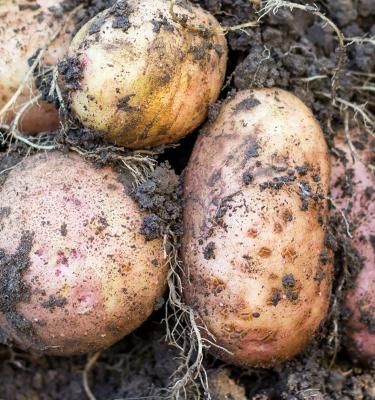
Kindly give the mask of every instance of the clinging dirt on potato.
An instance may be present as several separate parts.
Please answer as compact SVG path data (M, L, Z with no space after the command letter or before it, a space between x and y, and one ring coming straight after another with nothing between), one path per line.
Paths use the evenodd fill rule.
M199 324L205 326L215 339L215 343L227 350L212 349L219 357L238 365L270 366L291 358L303 350L310 341L324 319L328 308L332 275L332 260L325 244L327 217L327 200L330 166L326 143L319 125L308 108L297 98L285 91L276 89L260 89L240 92L224 104L216 121L205 127L195 146L187 168L184 191L184 235L182 241L182 255L185 265L185 299L197 312Z

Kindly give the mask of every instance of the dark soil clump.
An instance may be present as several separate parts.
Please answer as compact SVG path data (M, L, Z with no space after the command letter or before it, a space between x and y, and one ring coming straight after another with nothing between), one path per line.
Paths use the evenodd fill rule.
M63 76L66 87L70 90L79 90L81 87L80 81L82 77L82 68L81 64L79 60L75 58L67 58L60 62L58 67L59 73Z
M152 172L150 176L135 189L131 193L132 197L137 201L141 209L153 213L146 217L143 224L141 233L144 234L148 241L172 232L176 235L180 235L182 230L181 222L182 192L181 181L179 177L168 163L162 163Z

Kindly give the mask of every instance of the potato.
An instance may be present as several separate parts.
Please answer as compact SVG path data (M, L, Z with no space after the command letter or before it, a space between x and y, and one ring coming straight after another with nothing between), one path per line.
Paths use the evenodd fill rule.
M367 363L375 362L375 235L375 177L358 158L351 153L349 145L345 142L343 133L341 131L336 138L335 146L343 152L345 165L340 159L335 157L332 164L331 195L337 207L344 212L351 225L352 243L362 260L363 267L356 279L352 289L347 293L346 306L351 312L345 332L348 339L348 347L354 359ZM352 130L351 134L353 140L360 141L360 132ZM367 162L365 153L359 155ZM337 213L334 208L332 213Z
M55 153L35 155L25 160L11 171L0 192L0 328L22 348L46 354L61 355L79 354L104 348L109 346L137 328L151 313L165 288L166 274L161 240L146 241L139 233L143 218L137 206L125 192L117 174L109 167L97 169L76 155Z
M230 377L230 371L226 369L215 369L209 376L209 387L212 400L247 400L248 398L245 393L245 388Z
M199 325L206 327L216 340L216 344L224 348L213 347L212 351L225 360L235 364L267 367L291 358L304 349L325 317L329 302L332 270L330 255L325 246L327 214L327 197L330 169L330 164L325 141L320 127L307 107L294 95L278 89L259 89L239 92L223 105L217 120L206 128L197 141L187 168L184 186L184 234L182 242L182 255L186 271L185 301L197 311ZM201 333L208 337L203 328Z
M166 0L124 0L118 2L110 9L99 14L82 28L74 38L69 51L69 60L73 69L80 65L80 71L71 75L69 67L65 68L70 79L65 79L73 112L83 125L100 132L108 141L131 148L143 148L177 141L200 125L206 117L209 105L215 102L220 92L226 68L227 52L226 40L218 23L212 15L187 1L181 1L172 9L176 16L172 16L171 2Z
M38 49L47 44L56 31L60 29L66 18L58 18L50 11L50 7L57 8L61 2L57 0L34 0L26 2L22 0L3 0L0 5L0 18L1 22L0 37L0 110L9 101L20 85L29 69L28 59L34 55ZM35 133L53 130L57 128L59 124L58 113L54 106L46 102L41 102L38 104L30 107L24 114L20 123L19 129L26 133ZM50 46L42 60L41 66L54 65L66 54L72 35L72 24L70 23L64 28L59 36ZM4 122L10 123L19 107L37 94L32 77L25 87L12 109L3 116Z

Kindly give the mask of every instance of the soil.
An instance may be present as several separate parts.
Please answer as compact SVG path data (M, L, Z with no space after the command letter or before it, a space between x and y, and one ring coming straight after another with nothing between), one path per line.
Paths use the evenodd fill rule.
M337 62L343 53L339 51L336 33L316 16L304 11L280 8L276 16L272 13L265 17L258 27L230 31L227 35L229 46L229 61L226 81L219 102L210 109L208 118L211 122L218 116L221 101L242 89L277 86L292 91L310 107L321 124L332 154L340 155L333 146L333 138L338 128L343 127L344 117L341 107L344 103L365 104L374 112L375 106L373 94L362 88L374 81L375 59L375 45L369 42L353 43L346 47L346 55L341 70L337 72ZM292 400L375 400L375 367L356 365L346 352L344 342L345 324L348 314L343 305L346 290L354 284L355 278L362 266L361 260L347 238L340 214L332 213L330 223L331 229L325 244L335 251L335 277L329 317L316 338L307 351L296 359L270 370L238 368L224 363L207 354L204 363L211 385L213 399ZM160 301L161 308L139 329L111 348L102 352L88 374L89 385L97 400L118 399L154 399L169 398L165 389L170 383L169 378L179 365L176 350L165 343L164 307ZM83 383L83 371L90 356L68 358L42 357L22 352L13 347L5 335L0 334L0 368L0 400L75 400L88 398ZM181 185L184 170L199 130L181 141L178 147L157 149L159 165L151 176L136 189L130 191L133 197L148 214L143 223L142 232L148 240L164 235L171 228L178 236L181 232ZM334 22L346 37L375 36L375 0L326 0L314 2L324 14ZM194 0L215 15L222 25L231 26L257 20L258 0ZM97 155L94 160L98 164L112 163L117 168L116 157L105 148L105 143L88 130L72 126L68 134L58 138L63 150L72 145L80 146ZM0 310L16 323L22 322L12 302L7 302L7 292L12 289L10 298L16 301L18 296L27 296L27 288L19 287L22 280L15 276L6 278L8 285L0 285L1 293ZM0 282L4 282L1 273L2 267L13 258L17 267L13 274L21 274L27 266L27 246L32 237L25 238L16 255L6 256L0 251ZM21 145L11 153L1 153L7 147L0 145L0 171L5 171L23 158L27 149ZM110 0L87 1L88 6L78 16L77 29L90 18L114 2ZM72 83L72 90L81 70L74 60L67 60L59 66ZM297 175L301 177L307 173L307 166L301 166L289 176L288 171L280 171L280 180L269 183L278 186L286 184ZM352 143L357 150L375 148L375 140L368 137ZM283 279L284 286L293 296L294 276L286 275ZM55 10L56 18L63 11L71 10L78 2L69 0L63 3L61 10ZM45 307L62 307L65 298L49 298ZM258 105L253 98L238 105L241 109L250 109ZM204 250L206 258L215 258L215 246L210 244ZM128 21L118 12L118 29L127 29ZM349 113L349 127L361 124L361 119ZM248 157L257 157L257 143L247 149ZM244 183L250 184L253 178L250 172L243 175ZM308 200L301 192L301 207L308 206ZM154 21L155 33L159 30L164 21ZM7 210L0 210L0 231L2 218L6 216ZM0 187L6 178L6 173L0 173ZM124 98L119 107L126 108L128 99ZM273 301L277 304L281 295L276 292ZM322 260L328 261L330 254L321 254ZM226 211L224 202L217 218ZM343 274L344 261L350 268ZM331 103L332 95L336 96L336 106ZM349 184L346 192L350 196L351 190ZM218 179L213 170L212 180ZM332 89L332 78L337 80ZM121 6L127 8L124 0ZM48 85L43 89L47 94Z
M0 302L0 312L3 314L10 325L17 333L20 337L33 335L32 326L31 321L26 319L22 314L17 311L17 306L19 302L28 302L30 298L30 287L24 283L22 276L29 266L29 256L33 242L33 233L29 232L25 232L22 236L16 252L11 255L7 255L3 249L0 249L0 290L2 294ZM4 337L6 336L3 332L0 336Z

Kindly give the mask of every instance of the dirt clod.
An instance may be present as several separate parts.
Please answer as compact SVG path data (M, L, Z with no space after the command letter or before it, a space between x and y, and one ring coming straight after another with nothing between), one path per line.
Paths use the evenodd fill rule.
M23 275L29 266L29 256L33 242L33 234L29 232L25 232L21 238L17 249L14 254L7 254L4 249L0 249L0 312L4 314L9 324L21 335L27 334L32 335L32 326L31 322L25 319L22 315L18 313L17 308L18 303L23 302L29 302L31 293L30 288L23 280Z
M60 62L58 67L59 73L63 76L65 83L66 88L70 90L79 90L81 87L80 81L82 77L82 66L80 60L76 58L66 58Z
M152 214L144 218L141 229L141 234L144 235L147 241L150 241L158 238L161 237L162 231L162 222L158 216L154 214Z
M145 181L140 184L136 189L131 192L132 196L142 209L153 213L145 218L142 227L142 232L148 240L166 234L170 229L178 235L181 231L181 223L180 219L181 213L181 188L180 179L167 163L163 163L156 168Z
M50 310L52 312L55 308L59 307L60 308L64 308L68 303L67 299L65 297L57 296L49 296L48 300L44 301L41 305L45 308Z

